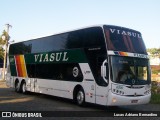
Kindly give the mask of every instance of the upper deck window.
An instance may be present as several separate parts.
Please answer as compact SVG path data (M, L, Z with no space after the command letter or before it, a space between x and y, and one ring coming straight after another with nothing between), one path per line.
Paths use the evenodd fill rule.
M45 52L58 51L69 49L90 48L100 48L105 46L105 42L103 33L103 29L100 27L90 27L92 28L87 28L73 31L59 34L49 36L35 39L22 42L17 43L10 45L9 54L10 55L24 54L37 53Z

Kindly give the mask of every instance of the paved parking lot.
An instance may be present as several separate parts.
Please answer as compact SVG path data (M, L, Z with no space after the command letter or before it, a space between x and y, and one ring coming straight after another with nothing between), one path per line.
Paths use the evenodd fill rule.
M160 105L152 104L142 105L132 106L114 107L110 108L96 105L90 104L88 104L84 107L80 107L73 103L72 100L64 99L56 97L40 94L30 93L26 95L18 93L15 92L14 89L8 88L5 84L5 82L0 82L0 111L21 111L30 112L39 111L41 112L48 111L48 115L49 114L52 116L57 115L59 119L61 118L59 118L61 114L64 115L64 113L67 117L67 118L72 116L73 115L77 119L81 119L83 115L83 117L87 117L86 119L88 119L87 114L90 116L88 117L97 117L103 119L105 119L106 116L117 112L124 111L128 112L129 111L153 111L160 111ZM116 119L120 120L122 118L120 117L116 117ZM113 119L113 117L111 115L109 119ZM126 117L122 119L128 119L128 117ZM132 116L130 119L134 119ZM151 119L155 119L157 118L153 118ZM49 119L51 118L46 118Z

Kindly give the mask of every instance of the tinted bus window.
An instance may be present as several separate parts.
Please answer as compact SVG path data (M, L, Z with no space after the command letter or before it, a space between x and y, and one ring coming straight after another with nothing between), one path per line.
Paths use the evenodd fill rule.
M120 27L112 26L104 26L106 38L107 46L108 50L120 51L129 52L145 54L147 54L145 45L144 44L141 34L142 33L129 29Z
M84 47L91 47L104 46L105 42L104 44L104 38L102 28L98 27L97 28L85 29L84 32L85 32L84 35L85 35L84 40Z
M31 53L31 51L32 45L30 44L25 44L25 42L20 42L22 43L17 43L10 45L9 52L10 56L11 55L24 54Z
M70 32L68 35L68 39L66 43L66 47L69 49L75 48L92 47L102 46L106 43L104 43L104 38L102 28L98 27L92 27L94 28L90 28L74 31L75 32Z
M22 54L35 53L47 52L64 50L65 49L70 49L79 48L90 47L105 46L104 39L102 28L98 27L91 27L93 28L88 28L74 31L66 33L49 36L35 39L28 41L17 43L14 44L10 46L10 50L9 51L10 55Z
M83 47L84 35L84 30L79 30L71 32L68 34L68 38L66 44L66 48L70 49L77 48L82 48Z

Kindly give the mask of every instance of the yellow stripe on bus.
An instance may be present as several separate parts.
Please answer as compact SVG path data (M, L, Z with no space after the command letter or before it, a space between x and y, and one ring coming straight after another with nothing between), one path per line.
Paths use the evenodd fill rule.
M24 55L20 55L20 60L22 73L22 77L27 77L26 65L25 62Z

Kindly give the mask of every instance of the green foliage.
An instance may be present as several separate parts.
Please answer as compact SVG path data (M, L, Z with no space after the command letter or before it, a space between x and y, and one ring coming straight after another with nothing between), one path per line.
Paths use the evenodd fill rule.
M159 85L158 84L158 82L156 81L152 81L152 87L155 86Z
M148 51L152 56L153 57L160 57L160 48L151 48L147 49L147 53Z
M4 53L4 51L1 47L0 49L0 59L3 59Z
M155 104L160 104L160 94L153 94L151 95L151 99L150 103Z
M160 104L160 87L158 87L158 82L154 81L152 81L152 85L151 92L152 92L151 99L150 103L155 104Z
M158 74L160 71L158 70L152 70L152 74Z
M1 36L0 34L0 59L3 59L4 55L4 50L3 46L5 45L6 41L7 40L3 40L2 37L3 36L5 36L6 39L8 35L6 31L4 30L2 34Z

